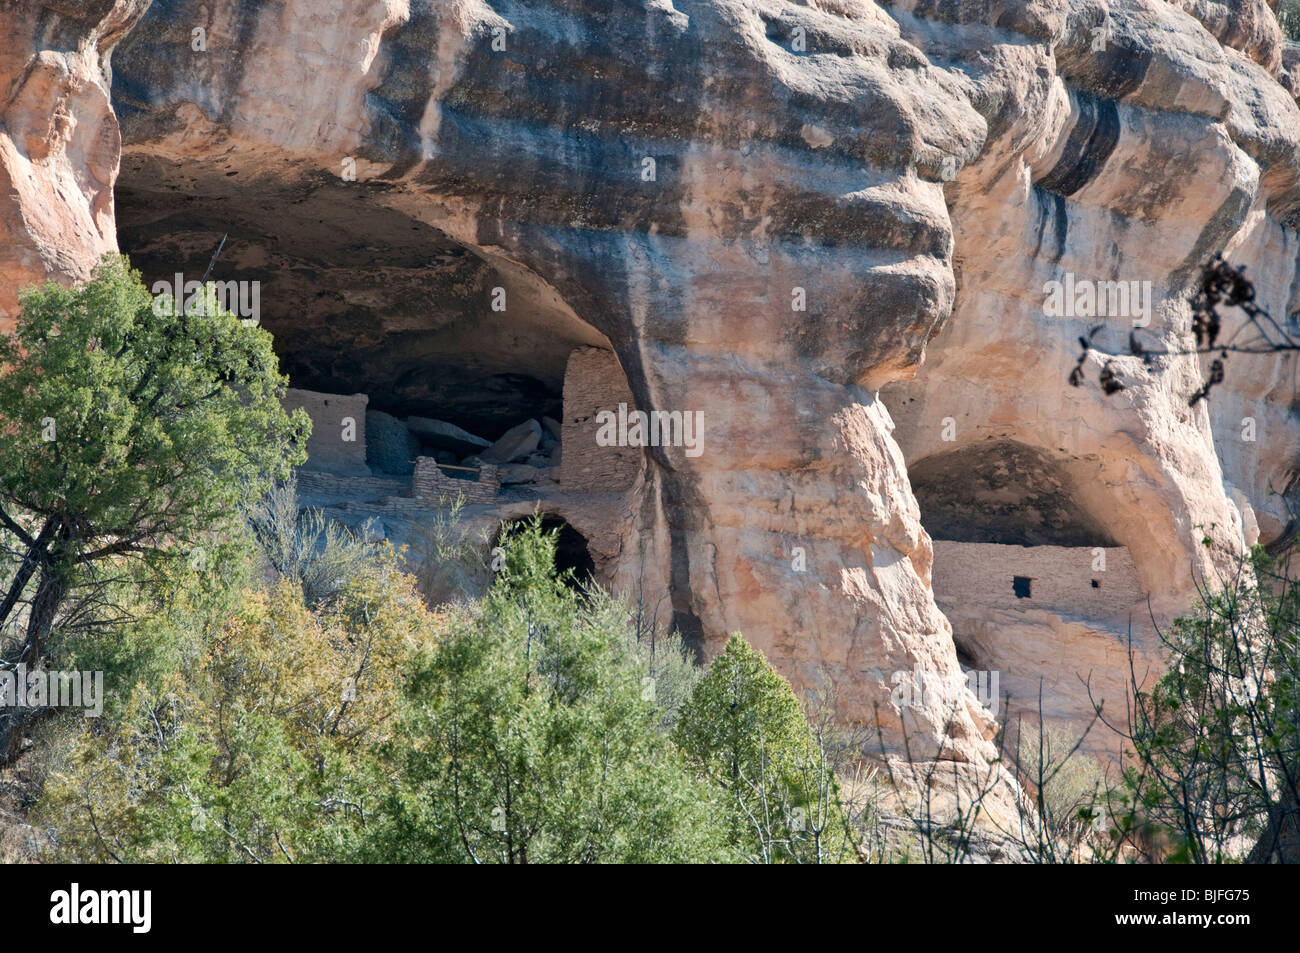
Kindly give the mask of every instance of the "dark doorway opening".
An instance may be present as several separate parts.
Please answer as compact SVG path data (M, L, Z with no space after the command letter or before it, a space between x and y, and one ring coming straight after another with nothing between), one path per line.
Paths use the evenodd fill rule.
M563 518L553 514L542 514L541 519L541 528L545 532L554 534L556 543L555 562L556 573L562 575L568 585L580 588L594 581L595 566L589 550L587 539ZM532 518L528 517L508 521L502 525L498 540L524 527Z

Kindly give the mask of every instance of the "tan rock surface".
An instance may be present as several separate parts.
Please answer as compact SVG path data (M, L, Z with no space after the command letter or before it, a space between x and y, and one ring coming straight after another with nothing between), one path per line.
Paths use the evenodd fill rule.
M0 189L4 197L0 204L0 328L9 327L18 310L18 290L34 281L52 277L67 281L85 278L102 253L116 249L113 190L120 158L121 140L109 96L108 60L113 46L144 12L148 0L98 0L88 3L14 0L0 14Z

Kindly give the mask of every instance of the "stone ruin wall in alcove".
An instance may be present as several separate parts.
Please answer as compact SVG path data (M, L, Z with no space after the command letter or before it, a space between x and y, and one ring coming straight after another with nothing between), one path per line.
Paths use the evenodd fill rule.
M563 399L561 486L567 491L615 492L631 487L643 467L642 452L638 447L600 447L597 442L597 415L604 410L617 413L620 402L632 410L635 404L617 357L612 351L591 347L577 348L571 353L565 371Z
M364 394L330 394L289 387L282 403L288 413L302 407L312 420L312 429L307 446L309 468L347 476L369 477L372 473L366 463L366 436L365 425L368 396Z
M1137 570L1125 547L1024 546L935 540L932 576L935 596L941 607L978 605L1011 610L1044 609L1066 617L1102 622L1124 614L1144 597ZM1025 577L1032 581L1030 598L1018 598L1013 591L1013 577Z

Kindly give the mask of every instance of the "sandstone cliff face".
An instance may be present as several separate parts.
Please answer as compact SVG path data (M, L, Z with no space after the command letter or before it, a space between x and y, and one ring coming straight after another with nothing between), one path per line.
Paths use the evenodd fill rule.
M108 59L112 47L139 18L149 0L96 0L92 2L13 2L0 11L0 183L6 196L0 210L0 326L7 326L17 312L17 292L25 285L52 275L68 281L87 277L96 259L116 246L112 188L117 174L121 146L117 123L109 98Z
M1123 704L1123 673L1103 658L1125 655L1131 626L1140 672L1160 659L1152 624L1186 608L1199 581L1230 568L1222 557L1248 543L1277 541L1287 532L1298 434L1293 414L1294 366L1292 359L1230 358L1226 390L1207 405L1187 406L1201 373L1194 358L1160 359L1153 372L1127 354L1129 331L1149 317L1142 339L1161 348L1186 347L1190 296L1201 264L1217 251L1248 265L1264 307L1283 320L1297 312L1297 169L1300 162L1300 110L1269 72L1278 70L1277 43L1235 27L1207 24L1236 48L1224 47L1165 2L1110 7L1077 4L1064 11L1064 35L1053 51L1055 71L1003 68L1009 80L990 91L990 138L983 153L946 186L961 279L954 314L931 344L915 380L885 390L923 510L951 510L964 500L996 515L1008 486L1050 485L1040 498L1015 498L995 520L1014 537L1018 523L1042 527L1053 514L1085 567L1094 547L1118 543L1130 552L1151 606L1143 599L1117 620L954 606L956 636L982 648L986 663L1009 671L1021 704L1033 710L1039 677L1047 678L1047 710L1089 711L1088 677L1113 711ZM1047 316L1046 285L1071 274L1078 282L1149 282L1151 314ZM1062 387L1061 371L1080 353L1077 338L1101 324L1083 388ZM1095 383L1106 359L1126 389L1106 398ZM958 539L961 528L950 518L931 532ZM978 45L967 55L984 64L988 54Z
M953 628L936 603L929 529L950 539L976 524L1000 541L1125 549L1159 617L1183 608L1197 578L1216 567L1204 536L1227 548L1286 532L1288 502L1267 492L1289 486L1297 453L1290 364L1233 362L1221 399L1188 408L1199 373L1193 358L1169 359L1150 372L1133 358L1114 359L1126 389L1112 396L1065 384L1082 333L1099 322L1098 348L1123 355L1132 317L1048 317L1043 285L1063 277L1151 282L1151 343L1186 344L1189 294L1201 262L1219 250L1250 264L1267 308L1282 319L1297 310L1300 111L1291 92L1294 58L1265 5L1082 0L974 3L726 0L653 0L615 5L569 0L341 0L337 3L155 0L115 53L112 101L126 141L117 221L122 243L151 277L200 272L225 232L221 278L262 281L262 310L296 386L370 397L371 407L403 409L499 432L559 392L567 356L580 346L613 349L639 408L704 412L704 452L648 447L641 477L592 529L605 582L643 596L709 654L739 629L801 687L836 686L845 718L882 721L886 746L954 764L959 777L987 769L995 718L962 684ZM75 108L101 131L49 164L6 219L8 279L79 275L96 250L112 244L113 111ZM960 625L1000 633L980 643L982 667L1016 666L1025 686L1039 670L1114 661L1115 621L975 609ZM138 10L121 2L95 20L42 3L6 34L11 89L58 35L102 95L103 56ZM68 100L57 83L6 121L5 169L18 168L40 108ZM895 674L919 669L940 677L941 692L913 706L890 700ZM1044 650L998 654L1018 624ZM37 208L68 221L68 234L33 217ZM1257 419L1256 441L1239 439L1246 416Z

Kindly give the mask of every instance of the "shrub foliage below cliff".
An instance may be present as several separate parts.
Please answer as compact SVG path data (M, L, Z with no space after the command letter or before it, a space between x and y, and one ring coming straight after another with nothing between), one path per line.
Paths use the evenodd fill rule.
M632 612L597 589L573 589L554 572L554 539L535 522L507 542L505 568L480 600L428 609L392 549L362 546L339 532L320 555L338 568L341 548L354 559L330 597L309 604L298 581L284 576L267 584L245 570L227 573L239 592L204 609L178 612L140 632L178 664L163 672L119 667L112 680L139 675L110 718L86 722L56 751L37 815L51 859L132 862L292 862L350 860L428 862L612 862L843 861L856 859L835 786L811 790L802 772L817 761L809 727L789 685L738 638L697 684L678 639L665 640L653 654L638 643ZM744 658L744 696L720 707L718 690L735 683L734 658ZM738 797L737 776L714 768L718 754L743 762L745 791ZM768 816L754 817L761 793Z

